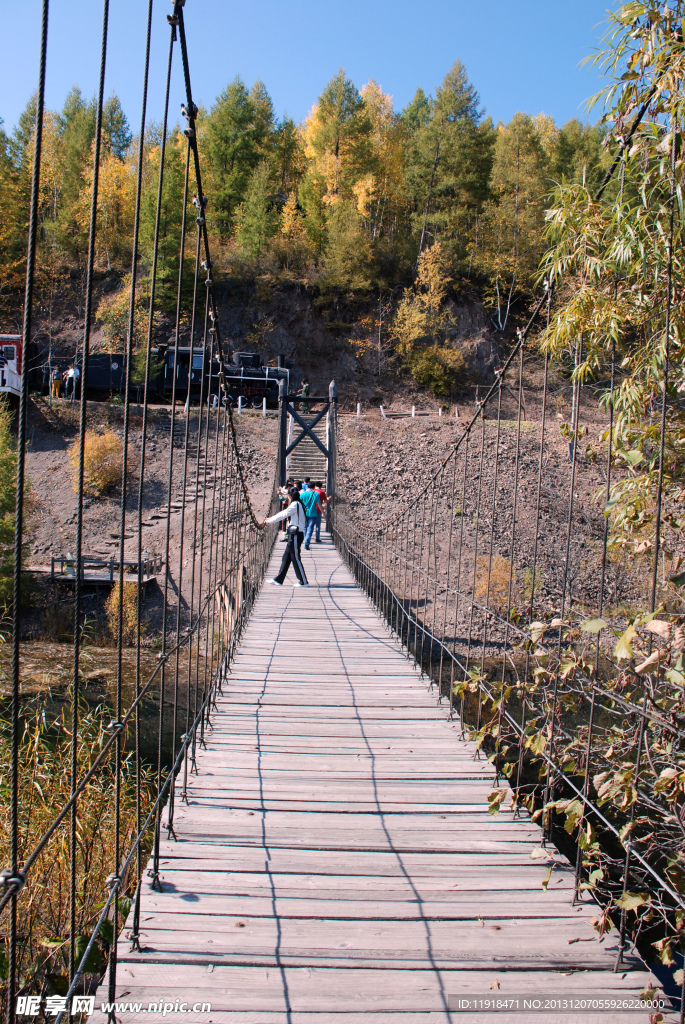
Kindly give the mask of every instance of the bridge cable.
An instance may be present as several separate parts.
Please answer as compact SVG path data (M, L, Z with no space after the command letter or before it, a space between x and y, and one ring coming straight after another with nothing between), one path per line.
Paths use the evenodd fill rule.
M15 1020L17 969L17 898L26 881L26 873L19 868L19 806L21 673L20 664L20 647L22 626L22 560L24 537L24 501L26 482L25 471L28 403L28 354L32 328L37 238L39 219L40 177L48 27L49 0L43 0L41 12L41 31L39 69L35 122L22 334L22 371L17 436L17 458L13 564L11 731L10 748L10 867L3 872L5 896L9 895L7 1019L10 1024Z
M109 0L104 0L103 6L99 77L93 150L92 186L90 211L81 367L81 387L78 442L76 523L73 640L73 665L71 699L71 796L75 797L78 773L80 690L80 656L83 639L81 618L82 606L83 525L87 397L86 383L88 371L92 314L100 163L101 157L105 75L108 36ZM73 980L75 961L77 902L76 879L78 804L75 798L71 810L70 833L70 906L69 979ZM118 766L120 738L117 732L115 758ZM76 375L72 379L72 394L75 399ZM119 840L118 830L115 834L115 849ZM120 687L117 687L117 700L119 704ZM119 779L117 771L116 787Z
M131 271L125 362L124 420L123 427L121 499L119 529L119 570L117 620L117 668L116 685L119 690L123 672L124 570L129 468L130 411L136 299L136 281L138 269L141 201L142 197L150 56L152 25L153 0L148 0L140 125L137 152L136 183L132 248ZM140 832L142 817L141 794L140 717L136 710L134 725L135 799L136 831ZM134 900L134 925L132 933L133 943L137 943L139 916L138 886ZM136 645L135 686L136 698L140 693L140 648ZM141 850L139 845L136 860L136 875L139 879L142 871ZM140 581L141 567L139 563L138 568L138 606L140 603Z

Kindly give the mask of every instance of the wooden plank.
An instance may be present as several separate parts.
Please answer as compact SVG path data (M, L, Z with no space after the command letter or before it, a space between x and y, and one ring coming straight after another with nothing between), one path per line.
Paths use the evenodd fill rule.
M349 968L345 970L332 969L253 967L214 965L212 971L198 969L192 965L169 965L138 962L134 964L122 963L120 969L121 985L132 1001L138 992L147 1000L147 993L156 992L159 1000L182 998L190 1002L209 1001L213 1010L232 1010L265 1012L290 1008L297 1012L343 1012L360 1010L400 1014L409 1011L446 1010L447 995L491 995L493 979L498 978L500 995L534 994L558 996L561 988L559 976L552 972L532 971L502 972L500 964L480 971L428 969L413 971ZM568 995L586 996L591 988L593 992L637 994L636 979L612 975L605 971L583 972L563 978L563 991ZM612 1015L603 1013L597 1020L606 1021ZM613 1019L625 1022L625 1016ZM593 1019L586 1014L584 1021Z
M186 839L175 842L163 838L160 843L161 867L165 870L179 867L198 872L207 871L224 871L236 874L264 871L281 875L290 873L329 876L344 872L347 878L370 875L378 879L409 875L420 877L430 876L451 881L460 873L474 868L488 879L511 867L528 868L533 864L528 848L512 852L497 851L493 854L462 854L457 864L452 853L422 851L398 856L392 851L338 851L271 848L267 850L224 844L218 854L216 847ZM554 854L557 862L566 863L560 854Z

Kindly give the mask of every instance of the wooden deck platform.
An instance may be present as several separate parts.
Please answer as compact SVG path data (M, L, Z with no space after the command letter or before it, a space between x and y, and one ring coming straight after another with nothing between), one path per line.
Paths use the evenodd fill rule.
M81 574L82 583L87 586L106 586L110 587L119 582L119 573L117 569L112 572L86 569ZM75 574L61 573L52 575L50 566L27 566L27 572L50 576L56 583L73 586L76 580ZM124 579L125 583L138 583L138 573L124 572ZM147 585L157 579L157 574L142 574L141 583Z
M572 907L573 871L557 853L547 891L542 884L552 860L530 859L541 838L539 827L504 810L494 819L486 808L494 777L488 761L479 760L400 649L327 540L304 555L311 589L265 586L258 599L191 786L189 806L176 802L176 840L162 842L162 893L153 891L145 875L141 919L141 953L131 952L125 931L118 945L118 1000L142 1003L146 1014L119 1013L120 1020L179 1020L209 1024L315 1024L334 1021L361 1024L437 1024L441 1022L608 1024L647 1020L646 1013L462 1012L448 1006L459 997L503 998L636 995L650 977L636 961L614 975L615 933L600 942L589 920L598 912L590 897ZM146 1007L163 1002L210 1003L212 1012L160 1013ZM102 985L95 1007L108 997ZM106 1019L97 1008L93 1024Z

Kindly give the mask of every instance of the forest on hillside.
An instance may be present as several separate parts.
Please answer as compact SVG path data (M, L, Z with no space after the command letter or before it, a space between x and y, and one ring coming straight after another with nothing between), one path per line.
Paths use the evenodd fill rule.
M419 88L410 104L400 112L373 79L360 89L340 69L325 87L302 125L277 116L265 85L258 81L250 88L236 77L209 108L198 111L197 127L213 250L220 272L229 277L304 282L334 325L360 319L382 355L412 373L417 383L445 396L459 379L463 360L449 339L454 315L444 300L468 290L483 299L493 330L508 333L526 312L545 247L545 210L557 183L582 182L595 187L607 161L603 148L604 129L574 120L558 127L550 116L519 113L507 124L492 124L463 65L457 60L431 96ZM91 198L95 105L74 86L60 111L45 112L41 171L39 275L42 308L50 335L53 310L68 299L81 316ZM130 271L139 145L117 97L111 95L104 108L96 267L124 278ZM16 308L22 293L36 101L30 100L11 134L0 131L0 309ZM158 297L161 309L175 297L182 215L186 143L182 122L169 131L165 146ZM161 149L161 125L150 125L145 137L139 261L137 275L140 331L145 324ZM104 296L95 314L113 344L124 344L128 287ZM190 285L192 257L185 266Z

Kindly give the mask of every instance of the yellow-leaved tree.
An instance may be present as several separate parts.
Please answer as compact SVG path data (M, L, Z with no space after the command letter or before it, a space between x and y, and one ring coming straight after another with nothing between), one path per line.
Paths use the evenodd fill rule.
M135 167L132 160L122 159L114 153L105 151L100 162L97 215L96 262L111 271L113 263L124 265L130 257L130 243L134 216L136 180ZM92 166L86 174L86 183L79 196L77 218L79 225L86 231L89 223L92 183Z
M404 133L401 120L393 111L392 98L383 92L379 85L372 78L360 91L371 124L369 170L357 180L353 186L358 212L364 220L371 240L377 238L382 231L385 224L402 200L404 180Z
M296 192L292 192L283 206L280 218L280 229L274 243L274 247L281 260L283 266L289 271L302 272L313 256L313 245L306 229L304 215L298 208Z
M391 325L391 337L395 339L397 353L419 383L442 397L449 397L451 389L458 381L466 366L460 351L449 345L448 332L454 321L445 303L452 281L450 261L445 248L438 241L422 252L418 262L417 275L413 289L406 289L397 309Z

